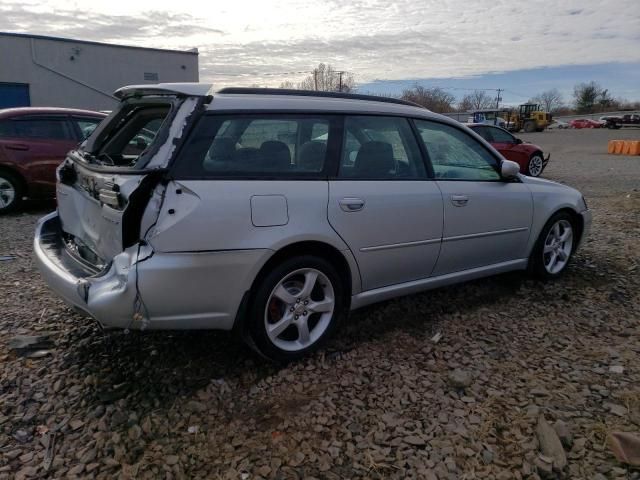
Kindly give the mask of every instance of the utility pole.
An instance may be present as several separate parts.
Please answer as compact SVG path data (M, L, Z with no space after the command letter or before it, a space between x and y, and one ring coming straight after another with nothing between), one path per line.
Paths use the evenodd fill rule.
M339 77L339 92L342 92L342 80L343 74L346 72L342 71L339 71L335 73L338 73Z
M498 88L497 90L496 103L496 113L494 119L494 125L497 125L498 114L499 110L499 104L501 100L501 92L505 90L503 89Z

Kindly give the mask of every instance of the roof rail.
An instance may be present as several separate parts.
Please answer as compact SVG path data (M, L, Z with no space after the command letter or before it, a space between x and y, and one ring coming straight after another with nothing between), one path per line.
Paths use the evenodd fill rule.
M233 87L228 87L215 92L219 94L272 95L295 96L304 96L330 98L338 98L373 101L387 103L399 104L421 108L425 108L417 103L400 99L380 96L348 93L291 89L269 88Z

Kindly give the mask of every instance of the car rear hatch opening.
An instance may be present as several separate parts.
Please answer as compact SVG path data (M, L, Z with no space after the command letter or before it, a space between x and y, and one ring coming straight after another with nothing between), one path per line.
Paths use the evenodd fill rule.
M65 242L81 260L95 266L107 266L115 255L139 241L144 230L141 224L145 219L151 226L157 218L161 202L163 186L160 182L196 115L211 98L205 85L185 84L184 88L173 88L169 85L126 87L117 91L116 96L122 99L120 104L78 149L70 152L58 170L57 195L60 223Z

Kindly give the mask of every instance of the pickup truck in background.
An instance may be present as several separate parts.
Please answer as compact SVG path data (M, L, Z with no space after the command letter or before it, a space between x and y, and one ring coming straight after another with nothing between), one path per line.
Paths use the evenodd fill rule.
M611 129L619 129L623 127L640 127L640 114L627 114L620 117L607 117L605 121L605 127Z

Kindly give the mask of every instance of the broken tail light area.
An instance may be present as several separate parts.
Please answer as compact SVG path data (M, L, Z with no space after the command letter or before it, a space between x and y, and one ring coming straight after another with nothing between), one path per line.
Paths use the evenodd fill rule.
M117 255L107 264L85 245L62 232L59 216L55 212L42 218L37 224L34 242L34 248L37 265L49 287L73 307L82 311L95 319L104 327L123 328L131 328L136 318L139 323L146 323L135 306L141 302L136 283L136 263L138 256L150 256L150 247L146 246L139 252L138 246L131 247Z

